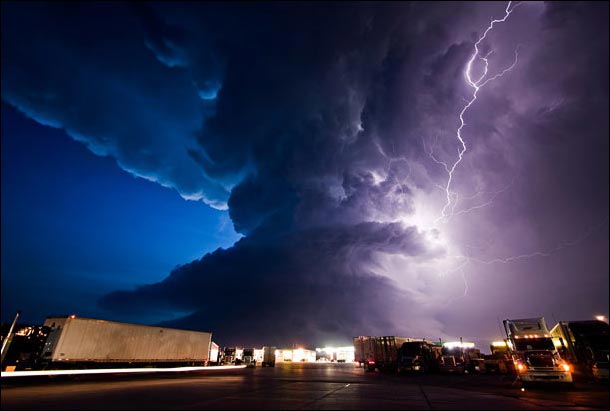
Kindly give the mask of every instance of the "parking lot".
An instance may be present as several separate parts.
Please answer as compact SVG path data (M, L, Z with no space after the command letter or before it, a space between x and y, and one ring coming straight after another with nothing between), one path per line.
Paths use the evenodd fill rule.
M609 385L593 382L578 382L572 387L539 387L522 391L519 383L509 376L469 374L465 375L392 375L375 372L369 373L351 364L289 364L279 364L274 368L251 368L235 370L221 370L210 373L195 372L180 374L151 374L135 376L120 375L67 377L2 382L2 409L482 409L609 409Z

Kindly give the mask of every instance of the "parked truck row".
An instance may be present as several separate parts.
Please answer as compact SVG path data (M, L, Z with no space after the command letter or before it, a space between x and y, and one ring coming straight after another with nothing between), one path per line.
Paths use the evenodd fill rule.
M216 360L214 361L219 365L245 365L249 367L255 367L258 362L264 367L267 366L274 367L276 360L276 347L272 346L265 346L259 349L253 348L227 347L220 351Z
M476 361L481 359L480 350L474 348L474 343L452 342L435 342L423 339L392 336L360 336L353 339L354 343L356 361L368 371L378 370L382 371L424 373L432 372L463 373L471 371L478 371L482 364Z
M354 360L370 371L378 370L408 373L464 373L468 372L515 373L524 383L553 381L571 383L573 375L578 378L608 379L609 347L610 343L608 323L600 321L578 321L560 322L550 331L543 318L504 319L505 340L492 342L490 355L484 355L471 343L461 341L447 342L396 336L362 336L353 338ZM332 349L313 351L301 349L281 350L268 346L260 348L220 347L212 341L212 333L132 324L72 316L48 317L42 326L19 328L11 334L14 323L3 341L2 361L4 370L31 370L69 368L105 368L155 366L220 365L275 366L278 351L280 361L301 361L311 353L314 362L318 355L327 359ZM11 349L3 349L11 344Z
M409 373L464 373L468 372L495 373L514 373L524 384L553 382L572 383L572 373L582 378L608 379L608 365L609 327L607 323L600 321L584 321L560 322L550 331L544 319L545 318L508 319L503 321L506 339L490 344L491 354L485 355L471 343L460 341L446 342L395 336L361 336L353 338L355 360L368 371L376 370Z

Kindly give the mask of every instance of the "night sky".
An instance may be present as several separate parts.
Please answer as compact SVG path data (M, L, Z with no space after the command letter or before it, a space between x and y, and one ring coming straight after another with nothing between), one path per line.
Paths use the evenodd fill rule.
M356 335L395 335L473 341L483 348L501 336L499 319L545 316L549 325L561 320L581 320L609 312L609 236L608 3L428 3L86 3L2 2L2 106L1 153L2 321L10 321L18 309L24 322L41 323L47 315L71 315L211 331L219 344L304 345L349 344Z

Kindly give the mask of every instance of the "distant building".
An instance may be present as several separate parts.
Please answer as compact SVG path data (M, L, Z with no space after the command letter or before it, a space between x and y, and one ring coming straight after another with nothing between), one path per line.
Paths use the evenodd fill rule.
M353 346L347 346L343 347L328 347L316 348L316 356L318 361L339 362L354 362L355 358L355 350Z
M276 362L316 362L316 351L299 348L294 349L280 349L276 350Z

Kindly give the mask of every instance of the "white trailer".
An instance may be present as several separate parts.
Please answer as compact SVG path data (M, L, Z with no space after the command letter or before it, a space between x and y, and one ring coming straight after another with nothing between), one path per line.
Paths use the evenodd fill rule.
M45 362L54 364L101 363L173 364L207 364L211 349L211 333L123 323L103 320L70 316L66 317L48 317L43 324L51 329L43 349L42 358Z
M360 366L364 366L369 360L374 362L374 357L375 337L366 336L353 337L354 352L355 360Z
M209 360L209 363L213 363L214 365L218 365L219 359L219 345L212 341L211 344Z

